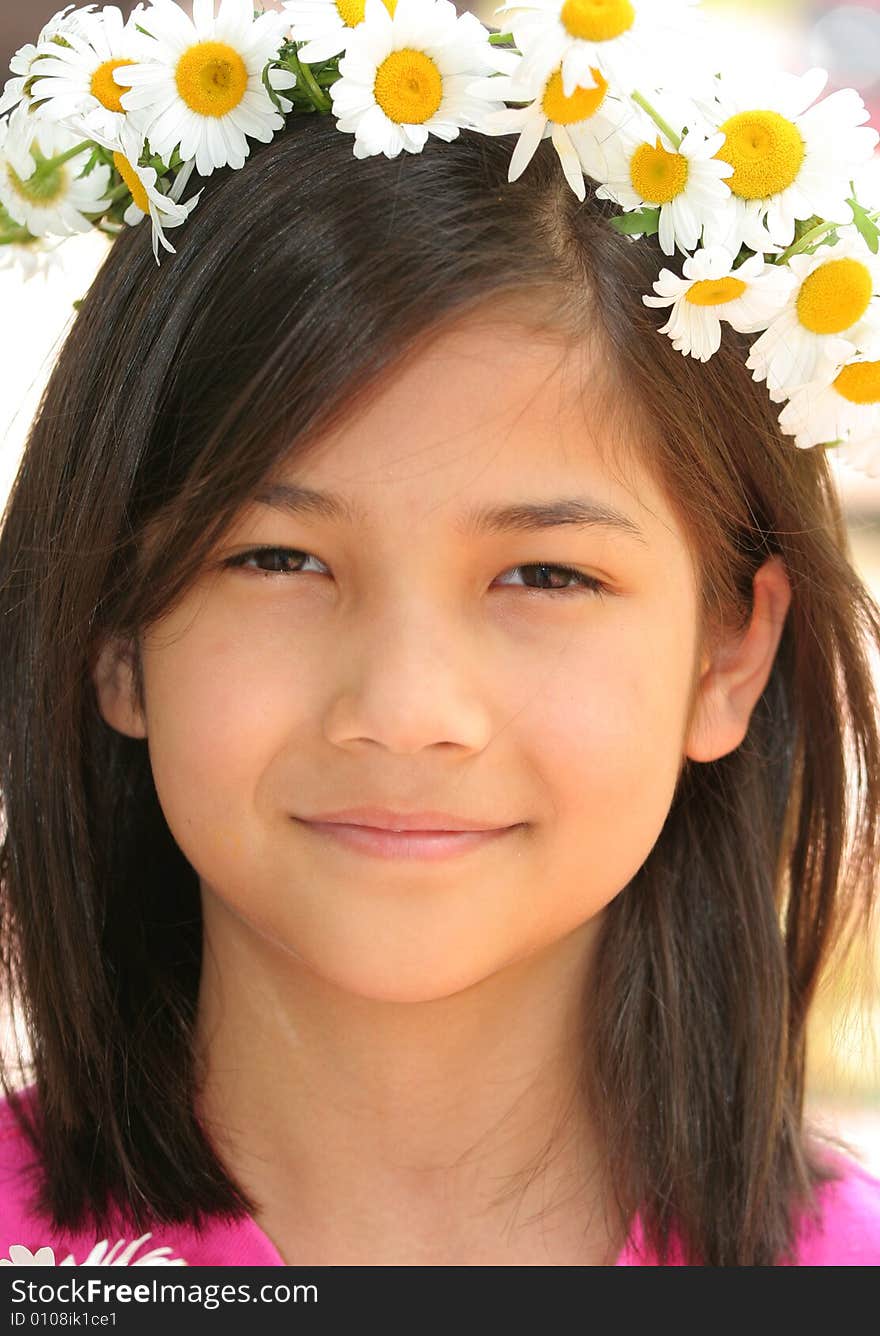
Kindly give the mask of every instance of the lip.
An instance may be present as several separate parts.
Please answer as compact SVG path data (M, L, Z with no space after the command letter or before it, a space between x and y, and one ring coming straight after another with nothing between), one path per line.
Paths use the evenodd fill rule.
M365 855L383 859L437 861L462 855L492 843L517 827L471 830L407 830L399 831L357 824L350 824L334 821L305 821L304 824L317 834L327 837L347 848Z
M451 832L477 832L484 833L511 828L507 825L499 826L492 822L486 822L434 810L426 811L404 812L376 807L362 806L343 810L316 814L310 818L301 818L314 825L337 824L365 827L398 833Z

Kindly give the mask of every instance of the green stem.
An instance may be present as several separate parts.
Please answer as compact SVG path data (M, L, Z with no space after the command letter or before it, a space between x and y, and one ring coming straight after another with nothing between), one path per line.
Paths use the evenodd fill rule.
M677 150L681 146L682 136L676 133L669 124L660 114L646 99L640 92L634 91L631 95L632 100L646 112L660 129L667 135Z
M490 44L495 45L504 45L513 41L513 33L499 33L497 34L490 34L489 39Z
M41 174L53 170L85 150L99 147L95 142L87 140L74 146L68 150L50 158L43 158L38 161L37 172Z
M291 50L290 56L296 67L294 72L300 75L309 97L312 103L319 112L330 112L332 108L332 100L326 96L314 77L308 64L300 61L296 52Z
M107 196L111 204L127 195L131 194L130 188L124 182L112 190Z
M0 245L15 244L23 244L35 240L31 233L25 228L19 228L12 232L8 233L0 233Z
M784 264L793 256L803 252L826 235L841 227L851 225L842 223L828 222L822 222L806 233L773 261L778 265ZM865 215L869 221L876 224L880 222L880 211ZM851 203L856 202L854 195Z

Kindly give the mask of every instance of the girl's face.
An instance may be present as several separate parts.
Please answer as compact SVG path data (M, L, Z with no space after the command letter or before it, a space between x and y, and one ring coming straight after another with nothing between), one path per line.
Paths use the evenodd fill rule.
M274 480L340 498L337 515L325 504L297 509L256 503L235 523L186 597L142 638L146 713L104 689L103 717L123 732L146 737L158 796L171 830L221 920L243 926L347 992L375 999L415 1001L451 995L579 931L590 941L601 912L639 870L663 828L688 746L688 703L699 672L696 575L685 537L649 476L632 466L633 491L609 474L591 438L590 368L585 359L520 327L469 321L421 352L372 403L303 462L291 462ZM434 808L504 832L444 859L371 856L305 824L321 814L365 804L409 812ZM558 507L558 523L530 518L533 507ZM588 522L600 507L621 513L613 523ZM245 554L259 546L288 550L256 558Z

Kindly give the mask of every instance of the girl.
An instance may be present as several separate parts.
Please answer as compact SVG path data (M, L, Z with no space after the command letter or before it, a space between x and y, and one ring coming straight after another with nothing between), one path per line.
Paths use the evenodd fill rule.
M0 1168L0 1255L10 1262L322 1265L795 1265L880 1263L880 1183L803 1118L806 1022L824 963L870 929L880 852L880 722L870 672L880 612L853 569L832 472L822 450L796 450L745 364L749 342L732 331L710 363L681 357L642 301L663 257L656 237L633 244L610 227L611 203L573 195L545 138L521 179L508 183L509 145L471 132L398 161L377 154L352 165L351 143L326 116L297 116L239 170L216 171L160 268L138 227L121 234L81 306L34 423L0 533L0 787L3 795L2 924L6 995L19 1002L34 1061L25 1090L4 1070Z

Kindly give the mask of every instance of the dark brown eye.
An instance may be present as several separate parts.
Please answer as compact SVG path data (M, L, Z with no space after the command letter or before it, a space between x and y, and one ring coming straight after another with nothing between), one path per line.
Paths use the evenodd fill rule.
M256 569L265 574L295 574L300 572L302 559L308 559L310 554L292 549L266 547L245 552L227 560L224 564L231 567L246 567L252 560L258 563ZM299 564L294 572L286 569L292 561Z
M601 597L610 592L609 587L603 582L572 567L554 563L529 563L510 568L511 572L530 572L521 586L532 593L544 593L566 596L581 593L594 594ZM229 567L247 568L253 561L256 570L266 575L294 575L303 573L304 564L311 560L323 566L319 559L302 550L274 547L263 547L241 553L223 563ZM536 577L537 583L529 582Z
M541 584L531 585L526 581L524 587L534 592L546 592L566 595L581 592L591 592L601 595L608 592L608 587L601 581L574 568L563 565L547 563L531 563L510 568L514 571L535 572ZM543 582L550 578L569 582L576 581L575 585L558 583L549 585Z

